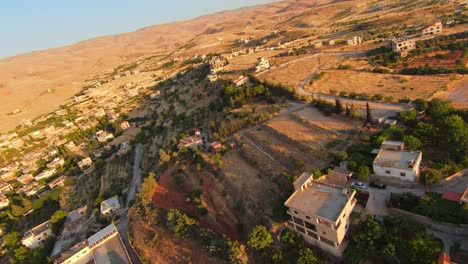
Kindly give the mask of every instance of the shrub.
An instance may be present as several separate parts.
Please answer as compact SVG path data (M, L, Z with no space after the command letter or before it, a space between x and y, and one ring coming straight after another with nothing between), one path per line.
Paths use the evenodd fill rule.
M266 228L267 227L260 225L256 225L252 230L248 237L248 239L247 244L255 250L262 250L267 248L273 243L273 239L270 233Z

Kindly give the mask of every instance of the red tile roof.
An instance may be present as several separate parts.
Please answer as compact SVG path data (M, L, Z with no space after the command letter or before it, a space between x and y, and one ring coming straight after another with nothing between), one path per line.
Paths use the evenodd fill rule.
M443 253L440 253L438 261L438 264L450 264L450 256L448 254L441 252Z
M460 200L463 194L461 193L454 192L450 191L446 191L445 193L444 191L442 198L445 199L457 202L460 202Z

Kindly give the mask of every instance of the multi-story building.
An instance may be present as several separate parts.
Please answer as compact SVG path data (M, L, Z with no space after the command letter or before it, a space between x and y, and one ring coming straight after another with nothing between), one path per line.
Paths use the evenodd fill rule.
M404 37L400 38L392 38L388 40L388 48L392 49L392 51L397 52L406 52L412 50L416 48L416 44L415 40Z
M17 178L17 181L24 185L31 183L33 180L34 182L34 176L31 174L25 174L21 175L21 176Z
M396 141L384 141L373 163L373 167L374 173L378 176L385 177L407 181L414 181L418 178L420 170L420 166L422 159L422 151L409 151L404 149L404 142Z
M358 45L362 43L362 38L359 36L353 36L353 37L347 40L347 44L350 45Z
M258 58L256 68L255 68L257 73L258 72L266 70L270 68L270 65L268 59L264 58Z
M436 21L434 24L427 26L422 29L422 35L434 35L442 33L443 27L442 22L440 21Z
M44 241L52 235L51 225L50 221L47 221L43 223L26 232L23 237L21 241L21 243L25 246L30 249L34 249L36 248Z
M126 250L125 246L115 225L111 224L105 228L85 240L80 242L61 254L55 261L54 263L76 264L81 263L114 263L131 264L132 262Z
M356 191L351 189L327 184L313 180L313 175L304 172L294 183L295 191L284 204L288 209L287 213L292 217L288 224L289 228L301 234L307 242L320 248L336 256L340 256L346 246L344 239L350 225L349 217L356 203L355 195Z

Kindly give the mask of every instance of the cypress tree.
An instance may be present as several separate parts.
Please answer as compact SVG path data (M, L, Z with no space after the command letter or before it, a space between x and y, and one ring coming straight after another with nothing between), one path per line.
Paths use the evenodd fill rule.
M371 110L368 101L366 104L366 111L367 115L366 116L366 120L367 122L371 122L372 120Z

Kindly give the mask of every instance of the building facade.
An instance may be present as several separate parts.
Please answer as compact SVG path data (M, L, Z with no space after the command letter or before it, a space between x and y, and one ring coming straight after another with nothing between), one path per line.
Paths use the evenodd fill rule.
M302 235L306 242L319 247L325 251L339 257L346 246L344 239L350 225L349 217L356 203L355 195L356 191L348 188L331 185L316 181L314 181L311 174L304 173L294 182L295 191L284 204L288 209L287 213L291 216L288 226L291 230L295 231Z
M373 167L374 173L378 176L413 182L417 180L420 172L420 166L422 159L422 152L418 151L409 151L404 149L404 143L396 141L384 141L373 163Z
M47 221L43 223L26 232L23 237L21 241L22 244L26 247L30 249L34 249L38 247L41 243L51 236L52 236L51 224L50 221Z
M412 50L416 48L416 43L413 39L405 38L393 38L388 40L388 48L395 52L406 52Z
M441 34L443 29L443 26L441 21L438 21L433 24L423 28L422 31L422 35L432 35Z

